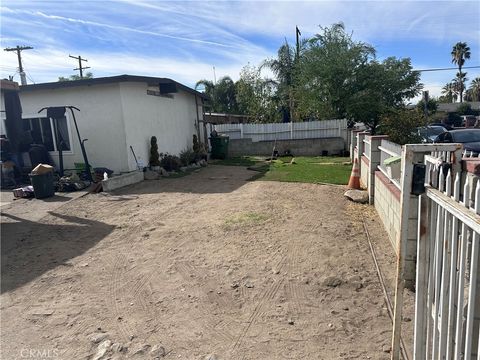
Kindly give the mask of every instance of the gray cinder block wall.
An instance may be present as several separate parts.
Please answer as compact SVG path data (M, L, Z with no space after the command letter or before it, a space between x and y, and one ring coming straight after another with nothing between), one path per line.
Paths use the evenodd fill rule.
M287 140L267 141L252 142L252 139L231 139L229 142L228 156L230 157L256 155L271 156L274 145L278 153L282 154L289 149L294 156L315 156L322 155L322 151L327 151L329 155L339 155L343 153L346 145L344 139L340 137L335 137L333 138L301 139Z

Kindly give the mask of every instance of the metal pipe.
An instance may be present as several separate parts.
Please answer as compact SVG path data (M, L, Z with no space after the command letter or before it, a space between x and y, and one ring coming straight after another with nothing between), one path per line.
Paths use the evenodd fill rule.
M388 314L393 322L393 309L392 304L387 291L384 278L377 261L376 253L371 242L370 236L365 222L362 216L362 221L364 229L365 234L368 242L372 257L374 263L378 278L382 288L382 290L387 307ZM401 353L404 360L409 360L408 353L407 355L405 344L402 337L400 338L401 344Z

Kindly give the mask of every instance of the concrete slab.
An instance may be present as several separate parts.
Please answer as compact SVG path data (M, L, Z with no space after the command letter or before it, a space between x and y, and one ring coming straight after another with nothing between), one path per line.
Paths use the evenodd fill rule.
M37 221L47 215L49 211L53 211L55 210L67 202L83 196L89 192L85 190L83 191L64 193L57 192L53 197L42 199L37 199L33 198L29 199L15 198L12 190L1 190L0 195L1 222L8 222L8 215L11 215L16 218L32 221Z

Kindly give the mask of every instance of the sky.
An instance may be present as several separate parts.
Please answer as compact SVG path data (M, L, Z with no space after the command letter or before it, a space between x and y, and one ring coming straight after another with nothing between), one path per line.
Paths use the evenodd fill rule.
M295 44L295 26L299 27L304 39L319 32L320 28L342 21L355 40L366 42L375 46L379 61L391 55L401 58L409 57L415 69L443 68L452 67L450 51L457 41L467 42L471 49L471 58L464 66L480 66L480 1L256 1L214 1L104 0L2 0L0 10L1 48L28 45L35 49L21 52L28 83L56 82L59 76L69 76L78 72L72 70L78 66L77 60L68 57L80 55L89 61L83 65L97 77L123 74L168 77L193 88L199 79L213 80L227 75L237 81L241 68L249 63L257 66L265 59L275 57L277 50L286 41ZM454 78L456 70L422 73L422 81L431 96L440 96L442 86ZM0 51L0 78L14 75L14 80L19 81L17 56L14 52ZM480 69L466 69L469 80L480 76Z

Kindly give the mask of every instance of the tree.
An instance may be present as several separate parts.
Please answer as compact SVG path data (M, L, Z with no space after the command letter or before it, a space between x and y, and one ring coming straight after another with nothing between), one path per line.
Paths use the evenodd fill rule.
M306 41L302 49L298 63L297 85L295 89L299 115L304 119L308 118L313 119L343 118L347 116L347 106L352 96L357 92L358 78L358 73L361 68L367 65L370 59L374 58L375 54L374 48L366 43L354 41L351 35L346 33L343 23L333 24L330 28L319 28L323 31Z
M418 127L424 125L424 121L421 114L417 111L413 111L402 108L400 109L392 110L382 116L382 133L383 133L389 136L389 140L401 145L419 143L421 139L415 130Z
M64 77L62 76L58 78L58 82L69 81L73 81L85 79L89 79L93 78L93 74L92 72L88 72L84 74L83 78L82 78L78 75L72 75L68 77Z
M467 103L462 103L464 104L461 104L457 107L456 112L459 115L476 115L475 111L472 109L471 105Z
M382 62L372 61L360 68L355 79L355 92L347 105L347 118L356 121L361 121L369 128L371 133L375 134L384 114L390 113L393 110L403 109L405 102L419 94L423 86L420 82L420 72L413 71L410 59L398 59L394 57L389 57Z
M212 81L206 80L201 80L196 83L195 88L197 90L200 86L204 86L204 93L210 98L209 103L211 112L226 113L238 113L238 105L236 101L235 83L233 81L229 76L223 76L215 85Z
M429 98L427 102L427 115L430 116L436 113L436 112L438 108L438 101L434 98ZM416 108L421 114L425 114L425 103L424 98L417 103Z
M276 82L277 94L281 106L288 112L290 120L293 120L294 104L294 82L296 62L296 56L295 51L286 41L278 50L276 59L268 59L264 61L260 67L260 71L264 67L270 68L276 77Z
M247 65L240 71L240 78L236 84L236 91L239 110L241 114L249 115L254 122L276 122L280 120L280 115L278 109L279 101L276 95L276 83L270 80L261 78L259 69L251 65Z
M470 92L471 96L471 101L480 101L480 77L477 77L471 81L470 86L468 90Z
M462 72L458 72L455 78L451 81L453 89L454 89L454 100L456 101L457 97L460 97L461 103L464 101L462 101L463 97L462 95L464 88L465 90L465 84L468 79L466 77L466 73Z
M450 103L454 102L454 100L456 97L456 90L454 85L452 82L448 82L442 89L442 93L446 100Z
M451 54L452 58L452 63L457 64L459 70L456 77L460 79L458 83L459 87L459 92L460 102L463 102L463 96L464 84L461 80L462 74L467 75L462 72L462 68L464 64L466 59L469 59L471 54L468 46L466 42L458 42L453 46Z

